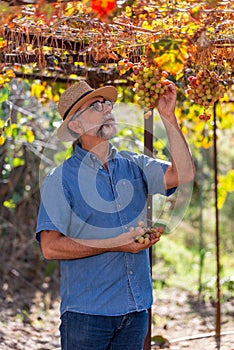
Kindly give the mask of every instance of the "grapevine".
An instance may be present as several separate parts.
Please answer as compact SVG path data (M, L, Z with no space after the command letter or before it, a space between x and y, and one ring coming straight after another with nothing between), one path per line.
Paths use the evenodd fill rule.
M218 75L213 71L209 71L208 69L203 71L199 71L197 75L195 76L192 75L187 78L189 82L187 91L188 97L190 100L204 107L204 113L200 115L200 119L206 120L210 120L210 114L206 113L205 109L212 105L218 100L223 97L225 91L224 87L220 84Z

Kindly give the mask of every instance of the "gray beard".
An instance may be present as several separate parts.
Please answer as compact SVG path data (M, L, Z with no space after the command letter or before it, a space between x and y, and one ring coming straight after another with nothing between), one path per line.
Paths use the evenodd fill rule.
M103 124L98 130L96 134L97 137L100 138L109 140L112 137L116 135L117 131L117 126L114 124Z

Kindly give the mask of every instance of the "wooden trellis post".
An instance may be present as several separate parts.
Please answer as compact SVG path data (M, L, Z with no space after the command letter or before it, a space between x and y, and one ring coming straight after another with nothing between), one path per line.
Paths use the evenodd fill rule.
M213 132L214 142L213 146L214 152L214 172L215 194L215 225L216 247L216 336L217 340L219 340L221 331L221 319L220 296L220 250L219 227L219 221L218 198L218 171L217 148L217 134L216 113L216 109L217 101L214 105L213 116L214 114Z
M153 110L150 111L152 111L151 115L149 119L144 118L144 154L151 156L153 155ZM146 337L144 346L144 350L150 350L151 348L151 330L152 316L151 307L148 311L148 323L149 321L148 330L147 337ZM147 224L149 227L152 223L152 196L149 196L147 202ZM151 276L152 274L152 248L149 249L150 256Z

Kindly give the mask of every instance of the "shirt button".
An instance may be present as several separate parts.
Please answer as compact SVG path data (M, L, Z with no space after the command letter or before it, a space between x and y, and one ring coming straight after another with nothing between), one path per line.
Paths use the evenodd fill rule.
M101 170L104 168L101 166L98 168Z
M129 274L132 275L133 275L133 271L129 271Z

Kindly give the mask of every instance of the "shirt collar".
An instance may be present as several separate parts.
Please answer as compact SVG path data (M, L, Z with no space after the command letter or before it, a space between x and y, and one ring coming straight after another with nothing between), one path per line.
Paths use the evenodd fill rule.
M77 143L75 147L74 154L74 156L83 161L87 164L87 165L92 166L94 162L99 162L99 161L96 155L91 152L89 152L85 150L82 148L80 143ZM117 149L110 143L110 152L108 158L108 160L113 159L115 159L117 153Z

